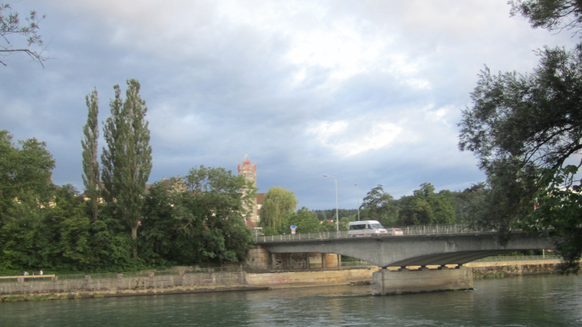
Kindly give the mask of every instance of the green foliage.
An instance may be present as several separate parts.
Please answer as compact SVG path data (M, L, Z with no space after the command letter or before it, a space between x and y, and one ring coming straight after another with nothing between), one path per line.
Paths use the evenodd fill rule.
M151 148L149 144L150 134L145 116L147 111L145 103L139 95L140 85L138 81L132 79L127 81L126 100L122 99L119 85L114 85L115 97L110 103L111 115L107 120L104 129L104 135L107 145L102 154L102 176L108 202L116 204L116 214L119 219L123 219L131 231L132 240L137 240L138 221L142 220L142 210L145 188L152 166ZM137 258L137 249L134 245L133 252Z
M580 115L582 82L581 74L582 60L582 48L578 45L575 50L570 52L560 48L551 49L547 48L538 52L541 57L540 67L532 74L519 76L516 72L494 75L487 69L481 72L479 83L471 95L475 105L471 108L464 110L459 144L461 150L470 150L479 157L481 167L486 171L493 169L496 162L518 158L525 164L531 163L541 167L554 168L560 167L568 157L582 148L580 137L582 133L582 115Z
M3 216L11 207L15 205L20 198L28 197L33 198L40 204L46 205L51 198L53 189L51 182L52 170L55 164L51 154L46 149L46 143L38 141L34 138L23 141L19 141L19 147L12 144L12 136L7 130L0 130L0 227L2 223Z
M560 48L551 49L547 48L539 52L541 59L540 65L533 74L523 75L512 73L493 75L487 70L483 71L478 85L472 95L475 106L462 112L464 118L461 123L460 148L474 152L480 160L480 166L487 173L489 190L477 217L477 224L486 228L495 228L508 233L515 223L519 223L532 212L536 193L545 187L540 181L542 169L556 170L563 166L567 159L582 148L580 141L582 134L582 79L580 75L582 64L582 50L579 45L574 51L570 52Z
M252 234L244 222L245 210L253 207L249 204L256 199L256 189L251 181L247 181L243 176L236 176L222 168L208 168L201 166L197 169L193 168L185 178L187 189L194 198L197 209L195 213L202 222L202 249L203 259L217 259L221 262L228 261L235 262L244 260L253 241Z
M580 225L580 207L573 192L559 191L568 188L564 181L575 181L576 170L568 164L582 148L582 44L569 51L563 48L545 48L537 52L540 57L540 64L531 74L520 74L513 72L494 75L486 68L481 74L477 86L471 95L474 105L463 112L459 145L461 149L473 151L480 160L480 167L488 176L484 196L474 203L480 206L475 209L477 226L496 228L505 233L505 241L513 228L520 228L550 235L563 257L566 271L579 269L572 263L582 255L580 232L576 227ZM578 28L581 22L582 5L579 1L561 0L526 0L511 2L513 15L517 13L529 18L533 26L551 29ZM533 212L534 205L542 208Z
M34 267L42 266L47 263L46 251L50 252L50 249L46 247L47 243L47 236L48 231L43 228L45 215L45 211L40 209L33 194L28 193L26 194L20 194L19 202L9 208L3 217L3 225L0 231L0 238L2 241L2 252L0 255L0 260L3 269L18 269L23 266Z
M260 213L260 224L263 228L263 233L266 235L270 235L270 233L276 233L281 229L283 221L292 213L293 213L298 203L293 192L280 187L272 187L264 196Z
M88 115L87 122L83 129L84 139L81 141L83 150L82 155L83 174L82 176L85 189L85 194L89 201L89 205L93 219L96 220L98 216L98 205L101 197L100 186L100 178L97 148L99 135L98 122L98 95L96 89L90 95L86 96L86 103L88 110Z
M328 218L325 211L319 211L318 213L317 211L317 216L318 220L322 222L327 220Z
M333 222L325 221L320 224L320 231L322 231L335 232L337 229L337 227L335 223Z
M469 225L473 222L475 214L472 209L479 206L478 204L482 203L484 197L487 191L485 183L478 183L468 188L461 192L452 192L454 199L454 206L455 214L458 223Z
M92 246L95 252L95 258L89 268L94 271L125 271L133 269L141 263L138 260L132 259L131 253L133 243L124 224L113 214L116 209L113 205L108 204L103 206L99 212L99 220L91 222Z
M569 165L563 168L555 170L547 169L542 172L541 184L546 186L535 194L537 201L536 206L537 210L523 220L520 227L552 238L554 244L553 251L564 259L561 270L566 273L577 273L580 268L579 264L582 254L582 206L581 181L575 177L579 170L579 166Z
M43 46L43 41L41 36L38 32L40 19L46 18L45 16L39 17L35 11L30 11L29 15L26 18L26 24L21 26L20 16L18 12L12 12L9 4L4 4L0 3L0 56L6 56L13 53L24 53L30 56L33 60L38 61L42 66L42 62L47 59L42 56L42 52L35 51L30 48L33 45ZM26 46L20 48L14 48L15 42L10 40L12 35L20 36L25 38ZM7 64L2 60L0 60L0 64L7 66Z
M144 213L139 240L140 257L152 263L162 263L166 261L175 262L195 262L200 259L191 255L199 253L195 249L198 240L186 237L180 237L183 235L180 231L186 230L186 235L188 230L198 223L194 220L193 214L188 208L188 203L184 203L187 199L180 193L172 191L171 187L178 179L171 179L155 183L149 187L149 192L145 198L143 211ZM184 248L184 244L194 247ZM182 252L187 258L181 258Z
M442 190L437 194L433 194L427 197L429 203L432 207L436 224L453 224L457 222L456 214L454 208L454 203L455 201L452 192L446 190Z
M454 207L454 197L452 192L444 190L437 194L433 185L429 183L422 183L420 190L415 190L413 196L404 196L396 202L390 194L384 192L381 184L371 190L364 199L361 212L361 220L378 220L383 226L414 225L443 224L448 224L456 222Z
M116 272L172 265L192 265L204 262L222 263L243 261L254 241L252 233L246 226L244 219L245 211L256 198L256 188L242 176L233 176L231 172L220 168L207 168L203 166L191 170L185 178L174 178L155 183L143 197L140 237L134 240L128 232L131 226L119 218L120 205L114 201L98 205L98 219L93 219L93 210L90 202L84 200L73 186L54 187L50 181L50 173L55 163L43 144L33 139L20 142L20 148L11 143L11 135L5 131L0 131L0 188L2 203L0 214L0 271L47 270L65 272ZM140 258L132 258L132 251L139 243L140 249Z
M285 219L281 227L281 233L290 233L290 226L297 226L296 233L307 233L318 232L320 229L320 222L310 210L306 207L302 207L302 208L291 214Z
M529 19L531 25L535 28L539 27L551 30L578 29L582 23L582 3L578 0L513 0L508 2L512 5L511 15L520 15Z
M369 191L363 201L360 214L361 220L377 220L384 226L393 226L397 223L398 213L398 208L395 204L394 198L389 194L383 191L383 185L378 185Z
M436 221L434 215L433 211L430 205L426 199L422 197L418 196L406 196L401 199L400 221L402 225L427 225L432 224Z
M253 241L251 232L246 226L243 217L246 203L256 198L256 188L242 176L235 176L222 168L209 168L201 166L193 169L183 178L175 178L157 183L151 186L145 202L145 216L140 239L143 257L154 262L166 261L182 265L192 265L203 261L236 262L244 260Z

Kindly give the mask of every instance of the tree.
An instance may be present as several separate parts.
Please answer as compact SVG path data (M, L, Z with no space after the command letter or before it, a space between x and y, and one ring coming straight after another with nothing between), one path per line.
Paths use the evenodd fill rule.
M0 252L0 269L10 270L15 269L19 270L24 267L34 267L47 266L49 263L46 253L50 247L48 243L51 237L47 237L48 229L44 226L46 211L41 209L34 195L30 193L23 193L18 197L18 201L14 201L13 205L7 208L2 218L2 225L0 229L0 247L3 249Z
M554 246L553 250L562 257L563 261L560 265L560 270L565 273L577 273L580 268L579 263L582 251L582 196L580 184L580 179L576 179L580 166L568 165L556 174L554 170L546 170L542 173L541 184L549 186L536 194L537 199L536 208L532 214L526 217L523 225L526 230L533 231L553 239Z
M124 220L131 231L131 237L135 241L137 237L138 223L142 217L141 210L143 202L145 188L152 166L151 148L149 144L150 134L145 116L147 111L145 103L139 95L140 85L138 81L132 79L127 81L126 100L122 100L119 85L114 85L115 97L110 103L111 115L107 120L104 129L104 135L107 145L102 154L102 178L108 201L115 204L118 217ZM137 248L134 244L133 253L137 258Z
M324 222L322 221L327 221L328 217L327 219L326 211L318 211L317 213L317 217L319 221Z
M449 224L455 222L454 199L450 191L443 190L435 194L435 187L430 183L422 183L420 190L415 190L413 196L403 197L400 202L401 207L399 220L402 224L407 225Z
M254 207L250 204L256 200L256 189L251 181L247 180L241 175L236 176L222 168L208 168L202 166L191 169L185 179L185 183L187 187L187 195L192 197L192 206L194 217L201 223L200 230L202 258L206 260L211 259L216 259L221 262L227 261L236 262L244 259L253 241L251 231L246 226L244 217L248 213L244 211Z
M181 228L181 221L187 221L186 226L192 226L197 224L191 224L194 219L189 219L180 213L188 213L189 217L193 217L193 213L188 210L183 210L182 194L173 190L172 186L177 179L171 179L154 182L149 188L144 203L144 220L142 223L140 235L140 258L149 263L159 264L167 262L179 264L186 262L192 263L199 260L198 251L194 250L198 247L198 240L190 239L183 242L185 244L191 245L193 247L184 249L178 232ZM180 259L186 256L190 257L185 260Z
M32 49L31 46L35 45L42 46L43 44L43 40L38 32L39 28L39 20L45 18L43 15L40 19L35 11L30 11L29 15L26 19L26 25L21 25L19 13L11 11L11 8L9 4L0 4L0 56L5 57L14 53L24 53L30 56L34 61L38 61L41 65L47 58L42 57L42 51L40 52ZM24 37L26 45L20 46L15 48L9 37L13 35ZM7 66L7 64L2 60L0 60L0 64Z
M263 230L266 235L275 234L281 229L282 223L287 216L294 212L298 202L297 201L293 192L280 187L272 187L264 196L260 212L260 225L264 228Z
M18 146L12 143L12 135L3 129L0 133L0 249L0 269L19 269L25 265L32 266L39 266L48 262L51 236L49 231L44 227L44 219L53 199L54 188L51 182L51 176L55 163L51 155L46 149L46 144L38 141L34 138L18 142Z
M579 28L582 23L582 3L578 0L513 0L508 2L512 6L511 15L521 15L529 19L531 25L535 28L540 27L552 30L574 29Z
M290 232L290 226L296 226L297 228L296 233L307 233L318 232L320 229L320 222L308 208L302 206L302 208L291 214L285 219L282 225L282 233L286 233Z
M471 150L479 159L481 169L487 174L490 188L476 221L480 226L496 228L507 234L514 228L528 228L533 221L527 218L533 213L534 206L542 207L555 205L547 194L554 186L563 184L563 180L573 180L572 187L578 187L581 181L575 179L577 169L566 169L582 147L582 46L578 44L572 52L561 48L546 48L537 52L541 58L539 67L530 74L507 73L494 75L486 68L481 74L477 86L471 95L474 106L463 111L459 146L461 150ZM556 247L577 249L567 257L581 257L582 249L564 244L572 239L564 235L554 237ZM560 224L560 218L554 215L539 218L544 220L544 228L554 228ZM566 233L578 233L577 228L569 230L558 229ZM570 212L570 219L577 219L578 213ZM563 197L561 201L569 202L570 197ZM561 195L554 192L552 196Z
M401 207L399 214L399 222L403 225L427 225L435 223L435 219L433 211L430 205L427 200L423 197L417 196L403 196L400 203Z
M100 251L91 242L92 238L91 231L91 216L86 214L85 206L85 202L78 192L72 185L68 184L56 190L55 195L54 203L46 213L44 222L45 230L37 234L47 234L53 237L46 248L50 248L49 259L50 265L44 265L45 268L49 267L54 268L58 267L70 270L89 270L95 261L94 252Z
M325 221L323 221L320 225L320 231L335 232L336 232L337 228L336 223L332 222L330 222L327 220Z
M432 196L428 196L428 201L432 208L435 218L435 224L451 224L455 223L457 219L454 207L455 200L452 192L448 190L441 190L438 194L434 193Z
M18 142L19 146L15 146L12 142L13 137L7 130L0 130L0 225L2 220L2 215L10 207L21 198L28 196L32 198L40 204L47 204L51 198L52 186L51 182L52 170L55 166L55 162L51 155L46 149L46 144L33 138Z
M471 210L479 205L475 205L480 202L483 198L488 190L485 183L479 183L475 184L461 192L453 192L454 199L454 203L455 215L459 223L467 224L471 224L473 220L472 219L475 215Z
M222 168L201 167L191 169L185 177L167 179L153 184L149 189L145 202L143 226L140 239L142 258L151 263L168 263L182 265L193 265L203 261L240 262L246 258L247 253L254 241L250 229L246 227L244 219L249 202L253 202L256 197L256 187L242 176L236 176Z
M81 141L83 150L82 155L83 174L82 176L85 189L85 194L89 199L89 205L92 216L95 221L98 217L98 206L101 195L100 188L100 176L97 150L99 134L98 125L98 96L96 88L90 95L86 96L86 103L88 110L88 115L87 122L83 130L84 136L84 140Z
M361 219L364 220L368 219L377 220L384 226L392 226L397 222L398 209L392 196L383 190L383 186L379 184L368 192L361 205Z

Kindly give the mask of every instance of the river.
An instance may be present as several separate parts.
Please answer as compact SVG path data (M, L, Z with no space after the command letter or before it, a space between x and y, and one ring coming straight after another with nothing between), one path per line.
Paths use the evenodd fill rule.
M371 295L371 286L345 286L285 289L258 291L192 294L35 302L0 303L0 327L23 326L47 327L138 326L299 326L303 327L320 326L558 326L582 326L582 277L542 275L479 280L475 281L473 291L444 292L380 297Z

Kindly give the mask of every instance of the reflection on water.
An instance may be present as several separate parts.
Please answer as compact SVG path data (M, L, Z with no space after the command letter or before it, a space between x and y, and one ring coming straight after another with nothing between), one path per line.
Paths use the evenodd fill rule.
M475 290L380 297L371 296L371 286L351 286L286 289L280 290L155 296L38 302L0 303L0 326L169 326L413 326L582 326L582 277L533 276L490 280L475 281Z

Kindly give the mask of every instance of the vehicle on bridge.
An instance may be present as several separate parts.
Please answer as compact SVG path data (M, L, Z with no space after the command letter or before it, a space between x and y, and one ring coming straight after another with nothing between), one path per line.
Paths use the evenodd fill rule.
M397 228L389 227L390 228L386 228L388 232L388 235L402 235L404 234L402 229L401 228Z
M388 231L376 220L367 220L363 221L357 221L349 222L348 227L348 237L375 237L384 235L389 235Z

